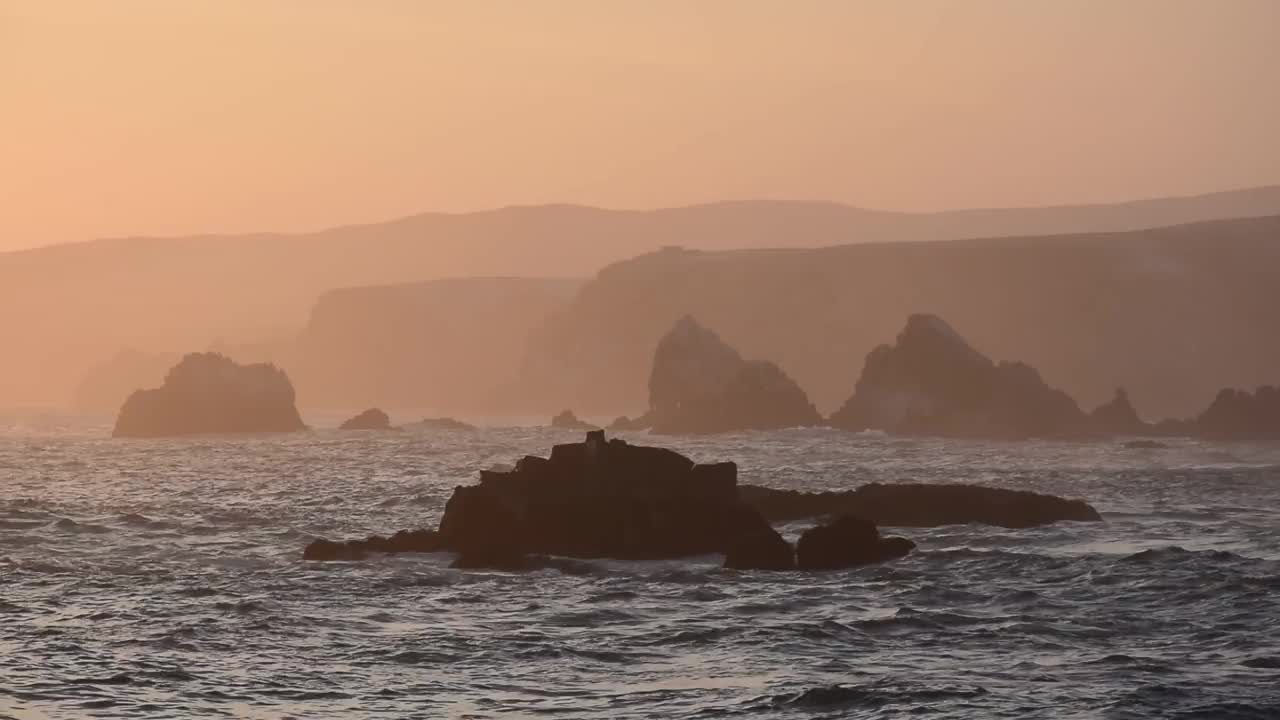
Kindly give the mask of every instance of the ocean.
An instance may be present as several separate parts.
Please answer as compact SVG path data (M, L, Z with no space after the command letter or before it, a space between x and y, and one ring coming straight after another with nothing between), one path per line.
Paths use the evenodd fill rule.
M716 555L665 562L558 560L526 573L453 570L448 554L387 556L354 563L303 562L302 548L315 537L348 538L435 525L454 485L476 482L478 471L581 438L579 433L532 427L494 427L471 432L344 433L326 429L286 436L113 441L103 421L12 412L0 418L0 717L495 718L1280 718L1280 447L1173 440L1164 449L1131 449L1118 442L983 442L893 438L816 428L680 439L621 432L630 442L671 446L700 461L736 460L742 483L811 490L849 488L872 481L963 482L1040 491L1089 500L1106 520L1017 531L983 526L887 529L919 543L912 556L886 564L824 574L725 571ZM798 522L782 529L792 540L807 524Z

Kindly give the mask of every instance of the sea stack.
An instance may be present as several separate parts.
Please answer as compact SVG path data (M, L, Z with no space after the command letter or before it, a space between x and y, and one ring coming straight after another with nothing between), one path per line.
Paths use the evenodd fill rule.
M659 341L655 353L649 384L649 412L646 417L654 432L669 434L696 434L820 425L821 418L803 390L774 363L766 361L748 361L712 331L702 326L690 316L685 316Z
M226 433L274 433L291 432L306 429L295 406L295 391L286 374L272 364L264 363L241 365L218 353L193 353L185 356L168 372L161 387L134 391L120 409L113 433L113 437L158 437Z
M1117 388L1112 400L1100 406L1090 413L1090 422L1093 429L1098 432L1110 435L1141 435L1150 431L1150 426L1143 422L1132 405L1125 388Z
M1068 395L1047 385L1034 367L1014 361L997 364L970 346L958 332L936 315L913 314L893 345L882 345L869 353L851 398L829 419L832 426L855 431L874 429L897 434L1009 439L1072 436L1088 432L1087 417Z

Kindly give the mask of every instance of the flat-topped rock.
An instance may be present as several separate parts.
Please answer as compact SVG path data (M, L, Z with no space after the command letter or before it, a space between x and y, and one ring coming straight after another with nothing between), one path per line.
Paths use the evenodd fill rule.
M512 471L482 471L479 486L457 487L440 524L445 542L463 555L483 537L501 536L504 546L518 547L522 552L584 558L661 559L726 552L739 535L769 527L755 511L737 501L736 467L733 463L699 464L676 452L662 448L631 445L619 439L606 440L603 431L589 432L585 442L556 445L548 458L528 456L518 461Z
M112 435L116 437L157 437L225 433L268 433L291 432L306 429L295 406L295 390L285 373L273 365L265 363L242 365L218 353L193 353L187 355L167 373L161 388L134 391L121 407Z
M872 483L849 491L804 492L745 485L739 487L739 496L771 522L787 522L800 519L845 514L858 516L881 526L922 527L975 523L1011 528L1027 528L1063 521L1101 521L1101 515L1085 501L1025 491L961 484L886 484Z
M1047 385L1035 368L1020 362L995 363L969 345L958 332L936 315L912 315L893 345L882 345L869 353L851 398L829 419L833 426L854 431L881 430L891 433L959 437L1008 438L1071 436L1089 432L1086 416L1068 395Z
M823 421L803 390L774 363L766 361L747 361L712 331L702 326L690 316L685 316L660 340L655 351L649 384L649 410L644 419L655 432L667 434L695 434L819 425Z

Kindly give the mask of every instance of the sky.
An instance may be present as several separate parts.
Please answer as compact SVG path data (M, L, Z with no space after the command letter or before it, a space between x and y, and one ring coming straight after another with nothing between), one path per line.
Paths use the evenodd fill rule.
M831 200L872 208L918 210L1104 202L1280 183L1280 3L1275 0L534 0L446 2L414 0L0 0L0 250L110 236L309 230L429 211L468 211L514 204L566 203L642 208L750 198Z

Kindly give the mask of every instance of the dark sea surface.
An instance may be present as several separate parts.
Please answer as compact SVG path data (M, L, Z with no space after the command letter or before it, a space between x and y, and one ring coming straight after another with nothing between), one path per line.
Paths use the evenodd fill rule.
M145 441L110 440L108 426L75 419L0 414L0 718L121 717L384 718L538 716L561 718L1280 718L1280 447L1175 441L1165 450L1126 449L1119 443L987 443L887 438L816 429L681 439L622 433L633 441L672 446L701 461L736 460L742 482L803 489L847 488L871 481L969 482L1084 497L1102 512L1106 521L1015 531L979 526L897 530L920 544L913 556L884 565L816 574L727 571L713 555L676 562L568 561L525 574L451 570L448 554L383 557L359 563L304 563L301 549L314 537L344 538L436 524L452 486L474 482L478 471L580 436L536 427L469 432L341 433L327 429L293 436Z

